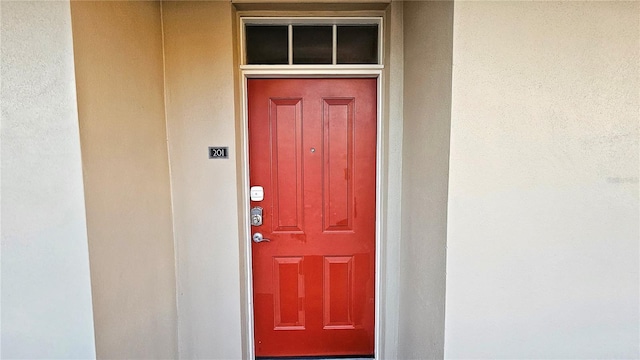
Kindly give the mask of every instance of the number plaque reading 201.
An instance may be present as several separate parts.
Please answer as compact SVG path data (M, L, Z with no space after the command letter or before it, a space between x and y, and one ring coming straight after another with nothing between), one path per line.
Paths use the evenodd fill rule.
M229 153L228 147L209 147L209 159L228 159Z

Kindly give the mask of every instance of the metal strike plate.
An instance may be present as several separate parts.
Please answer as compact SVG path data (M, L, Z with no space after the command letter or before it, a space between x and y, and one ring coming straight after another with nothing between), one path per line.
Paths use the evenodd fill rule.
M250 210L250 217L251 225L254 226L261 226L263 222L262 217L263 219L263 209L260 207L255 207Z

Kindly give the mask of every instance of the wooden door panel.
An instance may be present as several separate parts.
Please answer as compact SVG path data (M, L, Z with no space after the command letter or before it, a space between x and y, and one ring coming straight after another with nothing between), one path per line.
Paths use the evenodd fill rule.
M274 296L274 330L305 330L304 284L302 263L303 257L274 257L273 260L273 282L275 287Z
M323 316L323 329L355 329L355 324L353 320L353 311L354 301L353 301L355 277L355 270L353 266L354 261L353 256L326 256L324 266Z
M355 133L353 123L355 117L354 110L354 98L344 99L323 99L324 160L325 158L323 183L323 227L324 231L347 231L352 230L353 194L353 178L351 174L353 170L353 147Z
M373 355L374 342L375 218L375 204L377 87L375 79L253 79L248 81L250 186L264 186L264 200L250 205L263 207L263 225L252 227L252 233L261 232L270 242L252 243L252 264L256 353L258 357L289 356Z
M301 155L302 149L302 99L298 98L288 99L270 99L270 110L269 119L272 148L271 153L273 203L272 226L274 232L302 232L303 207L302 184L302 159Z

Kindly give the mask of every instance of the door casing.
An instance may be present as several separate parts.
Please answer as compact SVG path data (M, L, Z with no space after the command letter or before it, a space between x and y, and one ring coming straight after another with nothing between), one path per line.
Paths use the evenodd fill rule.
M240 189L242 201L240 220L241 225L240 238L243 258L245 279L242 285L246 299L243 329L246 347L245 351L249 359L255 359L253 297L253 283L251 267L252 262L251 243L251 228L249 214L250 207L249 192L250 187L249 172L249 152L247 92L247 80L251 78L348 78L360 77L377 79L377 123L376 146L376 207L375 242L376 246L375 263L375 308L374 357L379 359L381 338L380 323L381 315L380 292L381 281L382 277L380 263L384 249L381 245L382 223L382 172L383 167L382 136L384 132L382 118L382 103L383 65L378 65L359 68L354 66L335 66L331 68L312 68L314 67L256 69L248 66L241 70L241 123L240 156L242 167L241 181L242 185Z

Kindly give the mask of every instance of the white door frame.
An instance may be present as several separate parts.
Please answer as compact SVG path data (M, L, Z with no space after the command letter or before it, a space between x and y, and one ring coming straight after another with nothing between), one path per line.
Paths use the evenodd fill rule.
M240 210L240 221L241 225L240 240L245 243L240 247L244 249L244 265L245 281L242 285L246 293L244 335L246 339L246 353L249 359L255 359L253 299L252 261L251 242L251 228L249 215L250 207L249 190L250 186L249 177L248 123L247 88L248 79L259 78L377 78L377 112L376 157L376 181L375 278L375 305L374 358L380 358L380 344L382 340L380 325L381 316L380 291L382 277L380 271L382 244L381 236L384 232L382 218L382 174L383 164L382 140L384 132L382 117L383 111L383 65L305 66L270 66L266 68L262 66L241 65L240 69L241 109L241 135L240 144L242 193L243 205Z

